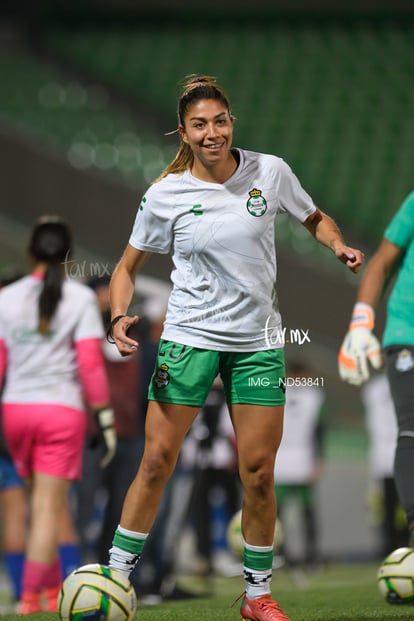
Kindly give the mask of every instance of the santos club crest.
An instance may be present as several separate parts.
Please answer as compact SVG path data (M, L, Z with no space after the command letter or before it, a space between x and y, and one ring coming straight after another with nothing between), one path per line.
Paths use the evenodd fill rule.
M169 384L170 380L170 376L168 372L169 368L167 364L163 363L158 369L154 377L154 382L157 388L160 389L164 388Z
M266 200L262 195L261 190L254 188L249 193L250 197L247 202L247 208L250 214L256 217L260 217L260 216L264 215L267 210L267 204Z

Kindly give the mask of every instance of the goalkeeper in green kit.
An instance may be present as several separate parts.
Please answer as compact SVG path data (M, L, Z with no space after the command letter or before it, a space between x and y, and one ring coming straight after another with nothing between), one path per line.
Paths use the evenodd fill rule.
M406 514L409 532L409 545L414 548L414 486L413 482L414 462L414 191L404 201L386 229L382 240L377 250L369 262L361 280L350 325L339 353L338 361L340 377L351 384L360 385L369 378L369 363L376 369L380 368L384 363L397 416L398 426L398 439L395 458L394 474L400 500ZM381 345L373 333L375 322L374 308L379 304L381 296L389 281L395 275L395 279L387 305L387 319Z

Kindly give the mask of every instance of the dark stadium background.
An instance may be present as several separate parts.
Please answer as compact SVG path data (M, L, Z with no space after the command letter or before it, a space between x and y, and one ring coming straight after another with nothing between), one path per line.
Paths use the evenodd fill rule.
M1 160L0 273L26 269L25 243L34 218L43 213L62 214L72 227L76 241L75 258L87 270L91 265L114 266L128 238L140 195L174 152L177 137L164 134L176 127L175 107L181 79L191 72L215 74L230 96L237 119L234 145L279 154L290 164L318 205L338 221L350 245L361 247L369 258L388 220L413 185L414 11L412 2L375 0L348 1L228 0L206 2L109 0L79 2L14 1L2 3L0 11L0 154ZM286 346L287 361L301 356L310 364L312 377L323 378L328 397L332 453L350 463L357 453L364 462L366 442L359 391L338 381L335 357L347 327L359 278L348 275L329 253L316 248L297 226L290 226L287 216L280 224L278 292L285 326L307 330L312 342L301 346ZM143 273L168 280L169 258L154 255ZM384 304L378 314L377 332L382 333ZM139 166L131 154L138 143L141 155ZM359 469L350 476L355 481L360 475ZM359 495L365 493L360 481Z

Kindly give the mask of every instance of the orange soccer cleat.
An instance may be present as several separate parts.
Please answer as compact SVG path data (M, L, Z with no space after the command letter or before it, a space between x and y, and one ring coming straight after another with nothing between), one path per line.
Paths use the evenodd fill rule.
M243 621L291 621L283 611L277 602L272 599L271 595L266 595L254 599L250 599L244 596L240 609L240 611Z
M60 586L50 588L44 590L45 608L46 612L58 612L58 598L60 590Z
M38 613L42 611L39 593L23 593L20 601L17 606L17 614L24 615Z

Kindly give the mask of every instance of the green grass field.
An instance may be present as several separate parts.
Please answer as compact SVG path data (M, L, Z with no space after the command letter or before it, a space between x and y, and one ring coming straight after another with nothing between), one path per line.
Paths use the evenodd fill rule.
M391 605L383 601L376 584L376 565L340 565L332 564L314 572L287 571L282 569L274 572L273 585L273 593L293 621L391 621L414 619L414 606L401 606ZM210 585L213 595L185 601L165 603L153 606L139 604L135 621L236 621L241 618L239 614L239 602L231 604L243 591L243 582L241 578L214 578ZM201 593L205 586L197 578L181 578L180 585ZM58 614L38 614L28 617L34 621L57 621ZM23 618L16 615L2 615L2 621L15 621Z

